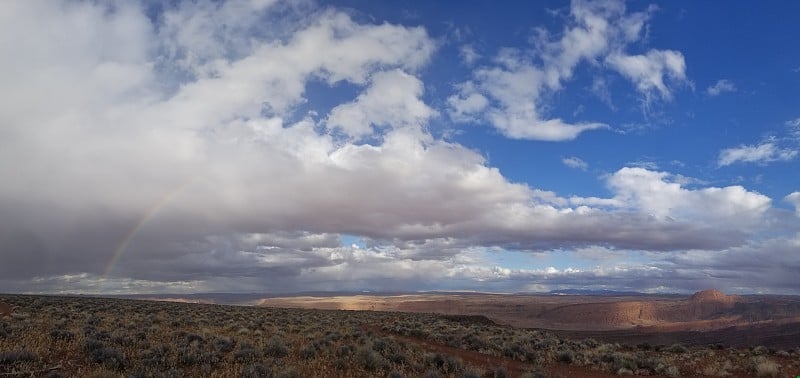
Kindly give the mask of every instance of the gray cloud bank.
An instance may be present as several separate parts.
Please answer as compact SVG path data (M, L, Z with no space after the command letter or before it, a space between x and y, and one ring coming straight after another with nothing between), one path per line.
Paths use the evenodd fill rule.
M141 3L53 2L2 2L0 11L0 100L0 291L102 291L106 292L193 291L271 291L373 289L468 289L523 290L564 285L686 289L710 285L796 292L798 229L795 213L774 208L770 198L739 186L686 188L671 173L625 167L604 178L612 197L566 197L507 179L478 152L430 134L427 122L447 112L426 105L420 72L436 52L438 42L421 27L358 22L342 11L264 1L186 2L149 17ZM545 133L548 139L571 139L596 124L554 125L552 131L542 130L536 109L536 93L507 98L492 83L526 68L506 61L503 69L479 68L474 77L493 99L491 118L508 120L507 134L527 138ZM491 265L492 255L507 250L527 251L532 256L594 246L613 251L645 251L652 254L651 261L572 269L515 269ZM626 16L624 7L584 7L577 1L572 10L590 31L594 21L625 19L629 28L590 36L612 41L604 55L613 69L626 72L643 59L625 55L622 42L637 35L646 14ZM358 88L358 95L327 110L301 113L311 81L334 87L344 83ZM569 77L578 57L598 57L600 52L570 52L554 45L552 90ZM639 92L671 95L659 73L633 78ZM662 68L683 79L683 55L670 51L651 54L666 59ZM528 106L535 129L524 129L515 108ZM364 245L343 246L342 235L357 235ZM465 83L454 96L467 96Z

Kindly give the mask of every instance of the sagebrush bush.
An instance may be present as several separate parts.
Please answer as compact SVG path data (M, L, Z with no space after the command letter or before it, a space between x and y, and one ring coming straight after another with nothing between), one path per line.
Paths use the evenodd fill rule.
M778 377L780 372L780 365L774 362L770 361L765 361L757 364L756 369L756 375L759 377Z
M266 345L265 350L266 355L278 358L286 356L289 352L289 349L284 342L278 335L274 335L268 340Z
M0 352L0 365L12 364L20 362L25 362L36 361L38 358L36 354L30 351L26 350L16 350L12 351L4 351Z

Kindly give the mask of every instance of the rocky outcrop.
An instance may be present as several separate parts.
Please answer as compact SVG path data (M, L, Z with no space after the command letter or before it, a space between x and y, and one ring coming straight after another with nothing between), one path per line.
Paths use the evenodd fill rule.
M710 319L730 315L732 310L740 300L739 296L725 294L717 290L704 290L696 293L686 300L656 302L652 301L634 301L616 302L586 303L567 305L550 310L540 314L539 318L553 323L595 325L602 328L638 325L651 325L660 322L686 322Z
M590 303L569 305L556 308L544 313L539 317L557 323L569 324L570 323L593 324L601 326L617 326L636 325L651 322L657 320L657 311L656 307L653 303L647 302L629 301L631 302L597 303Z
M734 308L735 304L739 301L740 297L733 295L726 295L722 292L718 290L707 290L694 293L685 306L685 311L689 316L691 320L702 320L722 315Z

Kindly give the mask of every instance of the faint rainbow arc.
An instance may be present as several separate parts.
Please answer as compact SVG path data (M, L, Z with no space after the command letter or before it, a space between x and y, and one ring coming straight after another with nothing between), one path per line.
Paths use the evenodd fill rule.
M127 233L114 250L114 253L105 268L101 277L104 281L107 278L119 260L125 252L128 245L145 223L155 216L157 212L167 204L170 200L187 187L194 181L194 178L189 178L183 182L174 189L168 192L152 205L148 209L138 221Z

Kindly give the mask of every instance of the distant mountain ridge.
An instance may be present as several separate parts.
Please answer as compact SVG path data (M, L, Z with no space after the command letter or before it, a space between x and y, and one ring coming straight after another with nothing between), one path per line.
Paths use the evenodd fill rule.
M548 292L548 294L557 295L592 295L615 296L635 296L648 295L643 293L634 291L620 291L604 289L599 290L587 289L562 289L560 290L553 290Z

